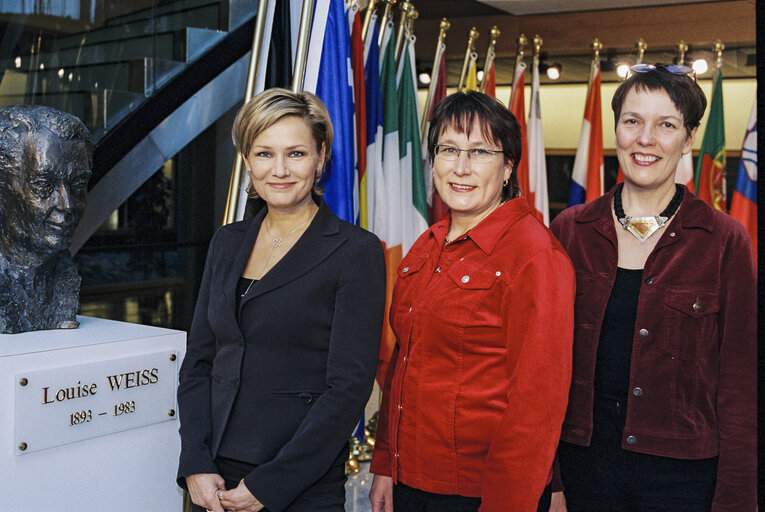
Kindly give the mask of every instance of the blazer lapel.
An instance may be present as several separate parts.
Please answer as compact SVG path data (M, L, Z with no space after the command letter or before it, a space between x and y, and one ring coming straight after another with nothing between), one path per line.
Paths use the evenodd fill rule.
M227 311L231 311L235 315L235 300L236 288L239 280L243 273L255 243L262 223L268 209L263 208L252 218L251 222L242 226L244 232L242 237L240 238L238 247L231 247L231 251L236 250L236 253L233 258L229 263L229 267L225 274L225 280L223 288L223 293L226 299L225 307Z
M242 301L242 306L248 301L286 284L298 278L317 266L345 242L346 237L340 235L339 220L329 209L324 201L320 199L319 210L314 219L298 241L283 258L258 281ZM251 251L255 238L253 238L248 250Z

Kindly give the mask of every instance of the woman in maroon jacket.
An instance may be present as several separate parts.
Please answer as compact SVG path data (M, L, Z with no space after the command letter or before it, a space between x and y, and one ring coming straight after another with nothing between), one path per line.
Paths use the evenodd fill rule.
M617 155L626 180L597 201L565 210L550 226L575 264L577 284L573 377L559 457L564 494L554 493L552 511L602 511L755 511L756 447L756 355L755 266L753 250L746 230L736 221L692 195L684 186L675 184L675 171L682 156L689 153L707 100L686 67L635 66L633 75L620 85L613 98Z
M435 187L451 211L418 239L399 266L389 319L397 340L386 380L371 471L376 474L370 495L374 512L447 511L534 512L549 480L569 388L573 323L574 275L569 259L547 228L537 220L525 199L520 197L514 166L521 156L520 128L514 117L499 101L481 93L455 93L441 102L435 111L428 138L429 155L433 163Z

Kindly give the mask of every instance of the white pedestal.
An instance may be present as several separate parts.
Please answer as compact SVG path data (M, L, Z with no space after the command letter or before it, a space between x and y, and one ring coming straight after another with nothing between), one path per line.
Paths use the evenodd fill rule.
M52 510L59 512L117 511L178 512L182 509L182 493L175 482L180 445L178 433L177 404L174 398L178 369L185 353L185 332L79 316L79 329L42 331L0 336L0 497L2 510L25 512ZM91 411L91 419L80 423L70 415L83 410ZM56 400L57 390L78 385L81 390L67 399L65 390ZM107 378L122 373L122 389L115 389ZM81 388L88 382L96 383L95 393L82 394ZM22 451L19 440L29 441ZM170 384L173 396L167 397Z

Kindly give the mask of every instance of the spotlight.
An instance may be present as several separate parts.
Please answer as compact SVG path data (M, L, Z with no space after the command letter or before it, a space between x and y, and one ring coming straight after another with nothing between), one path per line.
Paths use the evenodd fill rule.
M708 70L708 62L704 59L696 59L692 64L692 68L697 75L705 74Z
M39 65L39 69L42 70L46 69L45 68L45 67L44 63L40 63Z
M617 76L618 76L623 79L627 77L629 75L630 71L630 67L628 64L622 63L617 66L616 70Z
M63 78L64 74L65 74L65 70L62 68L60 68L57 73L57 74L59 78Z
M480 71L477 71L477 79L480 83L483 80L484 74L483 70L479 70Z
M421 84L426 85L430 84L431 80L430 76L427 72L423 72L418 75L419 81Z
M73 74L71 71L68 75L68 80L71 82L73 79Z
M22 63L21 57L20 56L16 56L18 57L15 57L14 62L16 68L20 68Z
M561 64L556 63L549 66L546 71L547 77L551 80L559 80L561 73Z

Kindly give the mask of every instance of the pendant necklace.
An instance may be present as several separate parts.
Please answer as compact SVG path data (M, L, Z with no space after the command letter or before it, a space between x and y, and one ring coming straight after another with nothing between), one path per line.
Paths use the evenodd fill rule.
M626 214L623 209L621 196L624 184L622 182L615 191L614 200L614 213L624 229L628 231L636 237L641 243L647 240L652 234L665 225L668 220L675 214L682 201L684 193L684 187L680 185L676 185L676 191L673 197L664 211L657 215L642 217L631 217Z
M282 245L283 238L288 237L306 225L312 220L313 216L286 234L275 237L271 234L266 221L263 221L263 225L265 226L268 237L272 239L272 244L269 250L266 260L260 270L260 274L267 267L274 248ZM247 294L252 286L256 281L254 278L250 283L245 291L239 296L243 297Z

